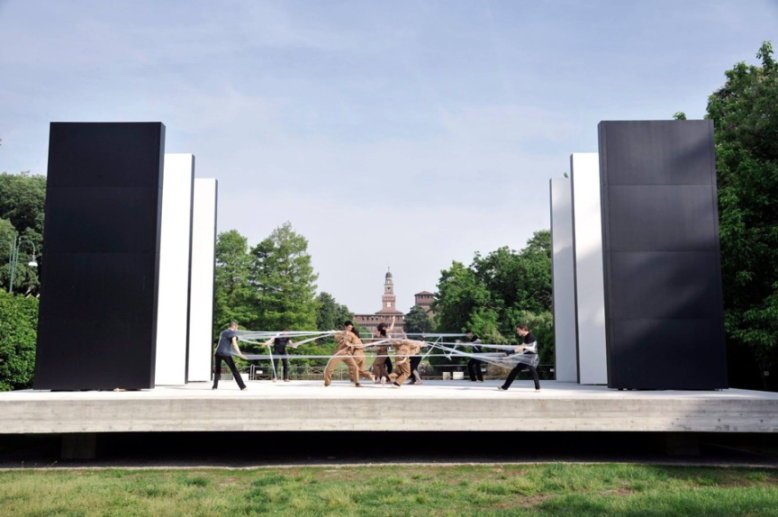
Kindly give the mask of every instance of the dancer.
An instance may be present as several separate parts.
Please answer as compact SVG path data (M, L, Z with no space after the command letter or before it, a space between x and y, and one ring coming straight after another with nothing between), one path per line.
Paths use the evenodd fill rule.
M497 388L501 390L508 390L518 373L524 369L528 369L532 374L536 391L540 390L539 380L537 371L534 365L537 358L537 341L534 335L530 331L526 324L520 324L515 327L516 332L520 339L520 344L515 348L514 353L519 354L534 355L529 363L519 362L510 372L503 385Z
M227 330L222 331L215 353L214 376L214 383L212 389L217 389L220 378L221 366L222 360L227 364L241 390L245 390L246 387L236 366L232 357L234 355L246 359L239 349L237 342L237 335L238 325L236 321L231 321Z
M386 380L391 380L389 377L391 362L388 356L389 343L385 343L376 347L376 356L371 367L371 370L375 377L375 382L384 384ZM382 322L378 324L377 329L378 333L377 340L388 340L389 334L394 327L395 317L392 317L391 326L387 329L386 324Z
M477 382L475 381L483 382L483 375L481 369L481 361L471 356L467 364L467 368L471 382ZM468 329L465 335L466 336L465 341L471 343L481 343L480 339L472 331ZM472 353L481 353L482 351L481 347L476 346L472 346Z
M424 343L420 341L401 339L392 343L395 349L395 359L396 357L395 370L389 376L394 386L399 387L411 376L410 357L419 352Z
M287 346L294 346L294 342L288 337L284 331L277 337L268 340L264 345L269 346L272 344L273 349L272 349L274 360L273 358L276 373L280 371L279 361L283 367L283 378L284 382L289 382L289 361L287 357ZM273 382L277 381L274 377Z
M354 356L354 351L363 349L364 345L356 333L351 321L345 321L343 327L343 331L336 334L335 339L338 345L334 354L327 364L324 373L324 387L330 386L332 379L332 373L340 362L345 362L349 370L351 380L358 388L360 385L359 380L360 376L366 377L374 381L374 378L370 372L361 370Z
M410 369L411 371L410 384L422 384L422 381L419 369L422 359L421 355L417 353L410 357Z

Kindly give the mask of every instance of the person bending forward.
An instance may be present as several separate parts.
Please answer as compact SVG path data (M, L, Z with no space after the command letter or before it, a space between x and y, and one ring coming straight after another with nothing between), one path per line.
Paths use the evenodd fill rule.
M410 356L418 354L423 344L423 342L405 339L401 339L391 345L395 347L395 357L396 361L394 370L389 376L392 380L395 386L400 387L411 375L411 371Z
M362 376L373 380L372 374L362 369L354 356L354 351L363 349L364 345L354 330L353 325L349 320L344 323L344 330L335 335L337 346L335 353L328 362L324 372L324 386L330 386L332 379L332 375L338 364L344 361L349 369L350 379L356 386L360 386L359 377Z

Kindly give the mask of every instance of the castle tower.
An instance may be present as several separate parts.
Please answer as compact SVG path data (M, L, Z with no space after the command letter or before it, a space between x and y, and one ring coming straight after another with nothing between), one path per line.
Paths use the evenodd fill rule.
M393 281L391 272L388 270L385 276L384 292L382 298L382 307L380 312L397 312L396 305L396 296L393 289Z

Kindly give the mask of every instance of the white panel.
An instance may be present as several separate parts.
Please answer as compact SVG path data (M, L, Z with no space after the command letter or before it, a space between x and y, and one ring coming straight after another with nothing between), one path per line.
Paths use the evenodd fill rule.
M578 382L576 325L575 316L575 282L574 269L571 182L566 178L550 179L551 218L553 281L553 302L555 345L555 362L556 380L564 382Z
M580 384L607 384L607 376L604 292L599 167L598 153L576 153L571 156L571 170L576 288L576 298L579 380Z
M162 200L162 211L160 235L159 282L158 300L155 385L171 385L184 384L186 380L187 339L189 300L189 276L191 241L192 193L194 169L194 157L190 154L165 154Z
M197 178L194 183L194 197L191 281L188 381L208 381L211 377L211 359L212 351L214 280L216 225L217 207L217 183L215 179Z

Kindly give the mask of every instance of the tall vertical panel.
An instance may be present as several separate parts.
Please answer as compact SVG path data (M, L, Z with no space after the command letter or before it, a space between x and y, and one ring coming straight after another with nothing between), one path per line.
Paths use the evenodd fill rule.
M622 121L599 123L599 142L602 174L603 224L608 344L609 386L617 388L652 389L714 389L727 387L718 225L713 128L711 121Z
M600 194L599 162L597 153L574 153L571 157L571 171L574 238L574 253L575 271L579 382L583 384L606 384L608 380L607 374L605 315Z
M188 381L210 381L212 347L215 251L217 211L217 183L216 179L199 178L194 181L194 198L192 244L191 291L188 370Z
M34 388L65 390L126 388L130 389L151 388L154 384L157 279L160 212L164 147L164 125L160 123L51 123L50 133L41 293Z
M559 178L550 180L552 255L553 300L555 347L555 360L556 380L566 382L578 382L576 325L575 316L575 289L571 184L569 179Z
M192 203L194 172L194 156L190 154L165 154L161 227L156 356L155 385L177 385L186 383L187 363L187 350L189 323L189 291L192 223Z

